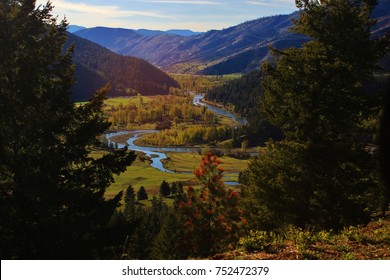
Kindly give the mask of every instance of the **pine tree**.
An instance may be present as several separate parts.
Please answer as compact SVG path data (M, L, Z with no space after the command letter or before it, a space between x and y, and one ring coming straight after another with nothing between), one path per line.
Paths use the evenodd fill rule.
M184 242L185 236L185 231L183 227L183 216L178 213L175 208L169 208L166 216L164 219L159 232L155 238L153 242L153 248L151 254L152 259L163 260L167 260L188 259L189 253L185 248Z
M124 199L124 205L125 203L124 211L124 215L128 221L133 221L136 217L135 218L136 208L136 204L135 197L136 199L134 188L130 185L129 185L125 192Z
M151 207L143 207L137 211L141 210L140 221L133 234L131 235L127 250L127 254L128 258L137 259L150 259L152 258L151 254L153 245L153 241L157 235L160 231L162 225L167 215L168 209L167 205L163 202L161 197L158 198L154 195L151 201Z
M102 237L108 221L119 202L121 194L112 199L103 198L106 189L113 181L113 174L119 174L135 159L135 155L123 150L112 152L96 160L90 156L90 147L98 144L97 139L111 125L103 118L102 107L108 87L98 91L86 105L76 107L70 99L73 80L74 67L71 61L72 49L62 51L67 35L67 23L63 21L58 24L56 18L51 15L52 7L49 1L45 6L35 8L35 1L1 1L0 12L0 195L0 222L1 258L47 259L88 258L97 258L96 251L103 246Z
M169 196L171 193L171 189L169 183L164 180L163 181L160 186L160 194L165 197Z
M374 158L366 150L360 136L364 135L361 122L378 113L363 85L371 80L378 60L384 53L387 38L374 39L370 38L370 29L375 22L369 17L375 5L375 1L349 0L330 0L326 1L298 0L297 5L300 10L300 17L294 21L294 30L312 38L300 48L292 48L274 52L278 60L275 66L267 62L263 67L265 75L262 83L264 94L262 101L262 110L272 124L281 128L286 137L284 141L277 143L269 143L266 150L250 164L247 174L247 207L259 224L267 227L285 223L292 223L302 227L309 226L335 228L367 222L375 209L383 198L383 187L377 182Z
M385 196L384 203L382 209L382 215L384 216L389 207L390 199L390 175L389 171L390 163L390 126L389 128L390 122L390 91L388 90L383 112L381 119L379 145L380 143L380 159L382 178L384 182L385 188Z
M148 195L144 187L142 186L141 186L137 193L137 200L146 200L148 199Z
M223 170L218 167L220 160L209 152L202 158L201 167L195 170L196 179L201 186L201 190L198 194L195 189L190 185L177 208L179 214L183 216L185 234L183 237L184 244L189 255L193 257L206 257L226 250L235 246L236 241L238 241L241 225L247 222L242 217L242 212L239 206L239 193L235 190L231 188L227 188L222 180L222 176Z
M178 191L178 187L176 182L172 182L171 187L171 193L172 195L176 195L176 194Z

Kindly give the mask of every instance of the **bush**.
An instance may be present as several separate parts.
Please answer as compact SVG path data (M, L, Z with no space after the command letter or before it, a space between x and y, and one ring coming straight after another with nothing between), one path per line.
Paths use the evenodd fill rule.
M261 231L255 230L251 230L248 236L243 237L238 241L238 245L242 247L246 250L251 252L254 251L262 251L264 250L268 252L274 252L279 250L283 243L283 238L279 235L273 232Z

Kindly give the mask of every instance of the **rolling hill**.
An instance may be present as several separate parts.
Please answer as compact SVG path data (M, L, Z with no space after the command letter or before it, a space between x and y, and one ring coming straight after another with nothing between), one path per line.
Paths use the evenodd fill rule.
M69 33L67 42L63 48L68 48L72 43L75 48L73 59L76 65L76 83L73 89L75 100L85 100L98 88L107 83L111 84L112 88L110 96L140 93L144 95L169 94L169 87L179 87L179 85L168 75L149 63L142 59L119 55L97 44L79 37L73 34Z

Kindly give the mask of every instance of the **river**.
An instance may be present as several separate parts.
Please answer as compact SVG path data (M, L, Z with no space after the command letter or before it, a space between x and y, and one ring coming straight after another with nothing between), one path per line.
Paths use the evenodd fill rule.
M162 160L167 159L167 155L163 152L171 152L192 153L196 152L196 148L190 148L182 147L178 148L174 147L151 147L139 146L133 143L143 135L153 133L157 133L159 130L136 130L134 131L123 131L109 132L105 134L107 140L109 145L112 144L116 145L119 148L123 148L126 146L130 150L142 152L151 159L151 167L155 168L163 172L174 173L174 171L166 169L163 165ZM205 103L200 100L205 96L199 94L195 94L193 99L193 103L198 106L205 106L210 110L218 114L226 116L233 119L240 125L246 124L246 118L239 117L226 110ZM128 139L126 145L114 142L110 140L113 136L121 135L125 134L132 134L133 136ZM230 184L234 184L234 182L224 182Z
M204 95L199 94L195 94L194 96L193 103L198 106L203 106L217 114L222 115L223 115L232 119L237 122L240 126L248 124L247 123L247 121L245 117L240 117L222 108L216 107L212 105L205 103L201 101L204 97Z

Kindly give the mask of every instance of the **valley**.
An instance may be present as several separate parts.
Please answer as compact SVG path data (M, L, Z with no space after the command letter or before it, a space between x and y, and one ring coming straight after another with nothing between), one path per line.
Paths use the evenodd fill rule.
M125 190L130 183L137 191L143 185L151 199L163 180L170 182L181 182L185 185L194 185L193 174L201 161L201 156L208 150L213 150L223 154L221 167L225 169L224 180L226 184L238 184L238 175L247 167L249 154L243 159L233 158L234 153L242 153L241 149L232 146L219 145L218 142L231 141L228 131L232 127L245 125L246 118L236 116L230 112L220 107L216 107L202 102L203 95L193 93L186 97L164 96L151 96L139 103L141 97L127 98L112 98L105 101L107 113L113 120L113 128L120 129L106 134L103 138L107 146L119 149L126 147L130 150L138 152L138 160L128 168L125 173L116 178L115 182L107 193L107 197L121 190ZM124 111L134 110L139 111L143 109L148 110L156 115L156 118L145 118L140 121L138 127L124 122ZM153 125L158 126L158 122L168 122L174 117L173 128L166 128L160 131L151 129ZM204 135L212 133L217 134L222 132L222 138L209 139ZM210 116L201 121L200 115L196 118L196 110ZM131 178L132 174L136 174L142 168L143 177ZM168 110L166 101L173 107ZM175 134L167 138L162 135ZM122 114L123 120L116 119ZM168 111L173 110L172 116ZM137 120L138 116L131 118ZM183 112L190 115L187 117Z

